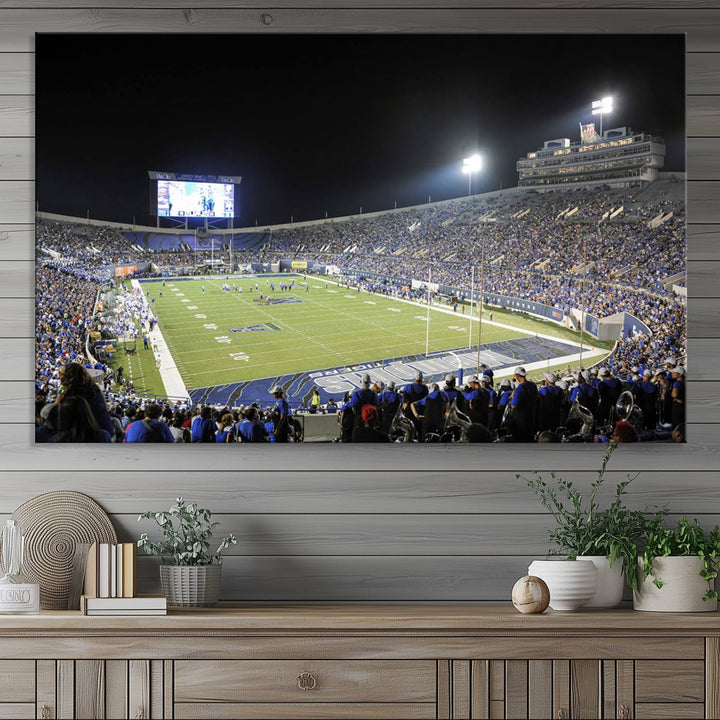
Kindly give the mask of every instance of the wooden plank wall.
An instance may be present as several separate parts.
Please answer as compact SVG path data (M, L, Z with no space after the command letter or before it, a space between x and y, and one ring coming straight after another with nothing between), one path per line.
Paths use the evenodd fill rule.
M668 503L674 512L700 515L707 524L720 522L720 427L718 423L720 380L720 285L716 280L720 266L720 8L719 0L633 0L620 4L611 0L454 1L452 10L441 0L396 0L392 4L361 0L319 0L304 10L277 0L259 6L239 0L154 0L150 8L137 0L74 0L62 8L62 2L0 0L0 473L0 521L25 499L52 489L73 489L91 494L111 513L122 539L135 539L142 526L135 521L139 511L167 508L177 494L198 501L219 513L223 531L234 531L241 540L226 563L223 599L244 602L305 601L506 601L514 579L526 573L527 562L545 552L544 513L514 473L532 468L555 469L586 487L593 478L603 449L594 447L411 447L363 448L336 446L275 447L33 446L32 390L33 386L34 32L353 32L502 32L687 33L688 234L690 370L688 446L622 447L612 460L612 480L622 479L626 472L642 471L633 486L632 502L640 506ZM141 566L144 590L154 588L156 569L148 559Z

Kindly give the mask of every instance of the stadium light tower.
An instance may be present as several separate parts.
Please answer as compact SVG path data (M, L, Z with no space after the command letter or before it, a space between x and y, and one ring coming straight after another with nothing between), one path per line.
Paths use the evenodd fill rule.
M463 159L462 172L468 175L468 196L471 196L471 190L472 174L482 169L482 157L476 153L471 156Z
M602 137L602 131L603 115L613 113L613 96L608 96L592 102L592 115L600 115L600 137Z

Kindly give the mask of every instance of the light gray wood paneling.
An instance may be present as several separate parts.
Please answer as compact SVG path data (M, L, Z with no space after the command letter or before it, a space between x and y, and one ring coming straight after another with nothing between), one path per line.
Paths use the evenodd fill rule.
M720 260L720 224L687 224L687 253L688 261L703 260Z
M220 470L258 473L260 485L268 470L282 470L299 483L306 481L304 473L331 471L337 475L332 481L341 492L350 468L364 467L364 479L369 482L371 474L385 471L391 478L399 469L438 470L447 473L457 470L487 469L526 472L533 468L563 471L567 469L594 470L599 465L603 447L579 445L518 446L498 444L452 447L392 445L372 448L371 454L366 448L318 444L280 448L264 445L235 444L221 449L211 445L199 447L116 445L103 446L51 445L32 445L33 425L12 424L3 428L5 470L50 471L121 468L142 473L168 470L178 474L189 470L196 474L187 476L192 486L206 492ZM715 470L718 466L717 423L692 425L689 445L656 444L651 447L641 444L622 447L622 468L632 471L687 470ZM457 496L456 501L461 509L464 498ZM177 475L178 485L183 476Z
M687 98L687 114L686 119L687 123L686 130L689 137L697 136L701 137L716 136L720 134L720 95L704 95L702 96L691 96Z
M235 447L33 446L32 438L34 194L32 153L35 32L493 32L687 32L688 152L688 239L690 310L689 446L621 447L613 458L609 484L624 479L626 472L643 471L633 484L630 502L637 507L669 504L674 512L700 516L710 525L720 516L720 382L717 359L720 355L718 271L720 267L720 9L716 0L631 0L618 7L616 0L530 0L521 6L511 0L459 1L449 8L440 0L394 0L394 8L369 0L339 0L328 10L322 0L307 11L273 0L261 8L248 2L213 0L156 0L151 8L140 2L78 0L64 9L40 0L28 0L21 9L14 0L0 0L0 262L0 391L1 452L0 515L5 516L27 498L56 488L88 492L106 507L123 534L130 538L141 529L134 517L143 510L165 508L179 493L213 509L225 528L236 530L241 538L224 565L223 599L250 602L337 601L507 600L513 583L545 549L543 529L548 519L529 490L513 475L534 467L555 470L587 490L602 456L603 447L394 447L366 449L346 447ZM144 558L140 565L144 592L158 586L154 560Z
M720 336L720 327L717 322L718 314L720 311L720 300L716 298L692 298L688 310L688 324L687 333L690 338L710 338Z
M34 471L0 470L0 487L6 488L0 497L0 517L9 515L21 504L35 495L55 489L73 490L91 495L111 516L126 516L117 520L125 529L127 541L142 530L136 519L140 512L168 508L180 494L189 501L201 499L217 514L259 517L272 515L276 520L260 520L260 530L268 536L273 526L282 525L278 535L286 534L288 525L302 520L278 520L283 516L347 516L351 523L353 515L429 516L478 515L478 536L487 534L481 524L494 513L513 517L525 527L530 515L538 515L545 524L548 515L523 481L516 478L514 470L466 471L430 470L377 472L375 482L362 471L347 471L340 482L333 471L308 473L300 484L296 474L267 470L262 474L216 469L213 484L198 482L199 473L192 471L158 470L150 472L59 468L41 480ZM709 514L709 509L720 511L720 469L700 472L685 468L667 468L670 459L665 458L665 468L640 471L628 492L627 505L636 509L652 508L672 503L673 512L697 515ZM596 475L592 470L568 469L558 472L559 476L574 482L581 491L587 492ZM617 483L626 480L628 470L608 471L605 489L597 497L606 501ZM628 467L627 461L621 463L616 452L613 465ZM557 457L548 467L556 468L561 458ZM683 497L677 497L677 486L683 486ZM476 552L484 552L484 546L479 542ZM321 534L325 529L319 525L314 531ZM648 448L636 458L641 461ZM456 532L448 526L448 536ZM414 532L423 533L422 528L413 528ZM429 526L437 527L430 518Z
M30 137L0 137L0 180L23 180L34 179L35 174L34 161L34 139ZM0 124L0 133L4 130Z
M27 50L20 52L12 52L4 38L0 36L0 95L34 95L34 82L33 78L34 58L33 53ZM0 23L4 13L0 11Z
M720 366L717 361L720 356L720 343L715 339L704 339L688 338L688 354L690 370L694 379L699 380L709 380L713 381L717 380L720 373Z
M34 224L8 224L0 222L0 262L15 260L25 261L34 259Z
M694 306L696 299L712 297L718 297L720 294L720 287L718 284L718 280L720 269L720 262L712 261L690 261L688 264L688 291L690 295L689 307Z
M687 94L692 95L707 95L718 94L718 81L720 77L720 59L715 52L688 52L686 63L687 75ZM717 51L716 47L711 49Z
M3 223L16 224L32 224L34 220L35 207L34 188L34 181L26 181L0 180L0 218ZM3 75L0 70L0 78Z
M0 265L0 307L4 307L4 303L8 302L7 298L19 298L34 299L35 295L34 289L35 285L35 268L34 259L29 260L14 260L6 262ZM26 326L30 331L30 335L34 334L34 306L31 311L32 319L31 324ZM32 242L34 238L34 228L28 238ZM9 236L6 242L10 242ZM25 320L30 319L25 316Z
M720 382L689 382L687 387L688 417L690 422L709 423L716 423L720 422Z
M689 138L687 142L687 157L688 179L693 180L711 180L717 176L717 170L720 165L720 138L710 137L705 137L701 138Z
M301 602L400 601L410 598L420 602L438 600L466 601L487 600L509 602L512 587L517 579L527 574L528 565L540 555L531 556L481 557L436 556L430 557L305 557L231 556L223 564L222 601L233 600L240 602L295 601ZM159 592L159 575L155 563L139 563L139 581L148 592Z
M687 186L687 192L688 206L687 219L689 223L716 223L720 222L720 203L716 202L720 194L720 181L715 180L713 181L688 181ZM720 168L718 173L720 176Z
M481 510L459 514L426 513L422 514L298 514L270 515L223 514L213 515L213 520L220 523L214 534L219 538L232 532L239 542L223 553L227 557L239 555L280 556L426 556L448 554L460 556L480 556L544 555L553 550L546 528L553 526L549 513L539 514L540 504L531 497L522 497L522 504L529 507L523 521L523 534L518 533L515 523L521 512L483 514ZM136 523L136 516L112 515L112 520L120 538L128 542L137 540L141 532L147 532L154 541L160 540L161 534L154 530L150 521ZM704 527L712 528L719 524L720 514L703 514L701 500L688 501L668 517L668 522L674 524L686 514L698 519ZM640 509L646 507L641 498L633 498L627 503Z
M682 33L688 31L687 50L695 52L711 52L720 49L720 19L714 9L699 8L692 11L692 20L685 8L643 10L639 9L584 9L580 12L570 12L566 9L535 9L530 2L511 9L482 8L461 9L447 8L402 10L378 7L359 10L330 8L309 10L278 8L269 12L264 9L180 8L105 8L97 4L90 8L0 9L0 46L7 51L29 52L34 50L34 32L181 32L190 33L263 32L267 33L302 32L334 33L345 32L526 33Z
M35 120L34 99L29 96L0 96L0 136L7 137L15 137L19 138L33 136L35 129Z
M333 0L333 3L321 2L315 3L314 8L330 7L356 10L386 8L389 13L401 10L433 9L447 12L448 6L444 0L394 0L387 2L376 0ZM153 7L164 8L258 8L257 0L154 0ZM576 11L604 8L617 10L619 6L617 0L595 0L591 2L574 0L534 0L527 5L535 9L564 9ZM517 0L494 0L490 2L478 2L474 0L454 0L452 7L458 9L475 9L482 8L499 9L503 8L514 9L518 6ZM621 7L645 10L654 10L663 8L678 9L677 0L624 0ZM143 9L148 6L140 0L103 0L102 6L108 8ZM682 5L686 10L709 9L717 9L716 0L686 0ZM261 4L264 9L286 9L288 5L287 0L271 0ZM23 0L23 8L46 8L49 0ZM71 5L80 8L97 8L99 3L89 0L79 0ZM18 4L17 0L0 0L0 8L16 8Z

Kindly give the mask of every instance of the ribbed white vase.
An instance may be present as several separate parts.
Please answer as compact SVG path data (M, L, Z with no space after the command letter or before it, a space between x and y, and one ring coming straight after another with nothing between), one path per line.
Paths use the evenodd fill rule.
M598 572L597 579L597 587L593 597L583 606L589 608L614 608L621 602L625 584L623 574L623 558L617 558L611 567L607 556L578 556L577 560L589 560L594 564Z
M716 611L718 604L716 600L702 600L705 593L714 588L714 582L704 580L699 574L703 568L703 560L695 556L669 556L653 558L653 575L662 580L663 588L658 588L654 585L652 577L645 577L642 568L642 559L638 560L639 590L634 592L633 609L643 611L668 612L703 612Z
M574 611L589 601L593 596L597 587L597 570L594 564L588 560L537 560L531 563L528 569L528 574L539 577L545 581L550 592L550 608L559 611Z

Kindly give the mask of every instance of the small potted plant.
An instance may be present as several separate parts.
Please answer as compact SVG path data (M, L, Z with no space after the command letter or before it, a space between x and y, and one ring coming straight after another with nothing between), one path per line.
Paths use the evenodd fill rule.
M562 554L566 559L591 561L597 569L597 581L596 590L584 605L599 608L615 607L622 599L625 581L635 590L638 586L636 569L637 543L646 528L648 512L627 509L623 501L628 486L636 477L629 477L616 485L613 501L605 508L600 507L597 495L604 482L608 463L617 446L611 443L605 453L595 481L591 482L591 492L587 500L572 482L564 480L551 473L551 481L545 481L539 472L535 471L530 479L518 474L536 494L541 503L551 514L555 522L554 527L547 529L549 540L558 547L550 554ZM652 516L659 521L666 515L667 510L659 510ZM554 565L545 565L545 571L559 572ZM533 574L544 571L534 565ZM574 581L570 578L565 583L571 588Z
M656 518L648 523L642 539L643 550L637 558L639 584L634 593L634 609L644 611L673 612L700 612L717 610L718 593L715 587L715 579L717 575L717 560L720 555L720 531L717 525L707 533L700 525L697 519L689 521L687 517L682 517L675 527L665 527L660 519Z
M143 533L136 544L148 554L161 557L160 576L163 593L167 596L169 605L186 606L206 606L218 603L222 565L221 552L237 542L235 536L231 534L223 538L215 552L210 553L210 541L214 528L220 523L211 521L211 512L193 503L186 504L182 497L178 497L175 504L166 512L145 512L138 517L138 521L145 519L155 520L163 535L163 541L152 542L147 533Z

